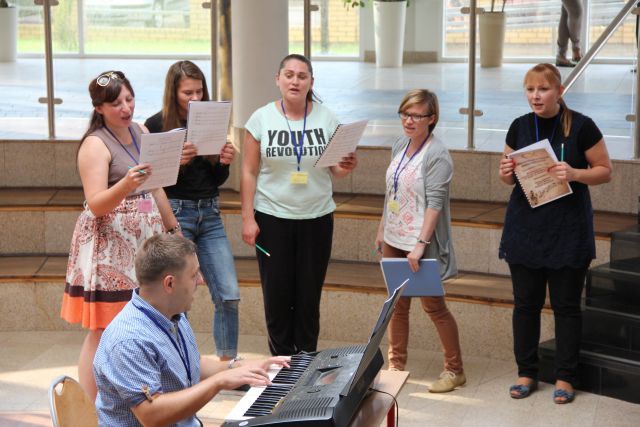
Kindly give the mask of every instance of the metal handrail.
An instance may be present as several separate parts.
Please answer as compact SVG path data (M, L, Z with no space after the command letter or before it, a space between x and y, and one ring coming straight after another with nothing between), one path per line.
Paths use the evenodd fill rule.
M638 0L628 0L628 2L606 28L591 47L584 55L578 64L574 67L565 80L563 84L565 88L565 92L567 92L583 72L587 65L589 64L611 36L624 20L634 7Z
M51 23L51 11L50 7L59 5L57 0L34 0L34 4L43 7L44 26L45 46L45 59L46 81L47 82L46 89L47 95L38 99L39 103L47 104L49 139L55 139L55 114L54 105L63 103L61 98L55 98L54 89L53 66L52 28Z
M599 52L608 40L629 14L636 9L637 0L629 0L625 5L609 24L595 42L569 74L563 83L565 89L564 93L566 94ZM640 73L636 72L635 112L627 117L627 119L634 122L634 152L633 159L640 159L640 84ZM637 64L640 64L640 44L637 49Z

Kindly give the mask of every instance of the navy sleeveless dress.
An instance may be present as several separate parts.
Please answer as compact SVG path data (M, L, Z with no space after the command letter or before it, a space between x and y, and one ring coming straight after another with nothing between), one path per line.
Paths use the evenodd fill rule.
M508 204L498 256L510 264L520 264L533 269L545 268L558 269L563 267L584 268L595 258L595 242L593 224L593 212L588 185L571 181L572 194L535 208L531 208L519 183L516 182ZM539 139L553 139L550 143L557 157L560 158L561 144L564 143L564 160L574 168L589 168L584 152L600 140L601 135L590 118L573 111L572 125L569 138L565 138L562 131L562 124L558 121L557 130L553 132L557 117L545 119L538 117ZM536 142L534 113L530 113L516 119L511 128L517 127L514 151ZM582 128L588 120L588 128L594 128L595 134L591 135L588 142L577 140Z

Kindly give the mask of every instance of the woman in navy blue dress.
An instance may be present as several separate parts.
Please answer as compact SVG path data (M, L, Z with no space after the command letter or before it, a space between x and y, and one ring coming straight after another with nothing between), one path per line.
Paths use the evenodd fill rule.
M554 403L568 403L574 399L581 331L581 312L580 301L589 264L595 256L595 243L593 227L593 213L588 186L610 182L612 167L602 134L591 119L568 108L562 99L563 89L560 72L552 64L538 64L528 71L524 79L525 92L532 112L518 118L512 123L506 138L505 155L546 138L560 160L549 170L551 174L570 185L573 193L535 208L531 207L514 174L514 161L505 157L500 162L499 176L504 183L514 186L507 209L499 256L509 264L512 280L514 296L513 327L515 356L518 367L518 379L510 389L511 398L525 398L537 387L538 361L538 346L540 335L540 314L545 300L547 283L555 321L556 357L556 380L554 394Z

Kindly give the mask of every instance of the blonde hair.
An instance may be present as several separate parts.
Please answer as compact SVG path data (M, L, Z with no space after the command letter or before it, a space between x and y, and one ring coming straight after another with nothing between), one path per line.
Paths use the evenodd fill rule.
M427 114L436 116L433 123L429 125L429 133L431 134L438 123L439 117L439 103L436 94L426 89L415 89L406 93L402 100L398 109L398 113L402 113L413 106L420 105L426 105L427 109Z
M547 63L540 63L531 68L525 75L523 83L525 85L532 80L541 78L550 85L558 89L562 86L561 75L559 71L554 65ZM563 134L565 138L569 136L572 124L572 112L567 106L563 98L561 96L558 102L562 109L560 120L562 124Z

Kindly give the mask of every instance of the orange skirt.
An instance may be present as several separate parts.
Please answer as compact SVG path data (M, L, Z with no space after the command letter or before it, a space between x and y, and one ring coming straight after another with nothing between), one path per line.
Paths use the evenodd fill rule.
M66 277L66 282L61 311L61 317L71 323L81 323L84 328L93 329L104 329L131 298L133 290L137 288L134 265L135 251L146 238L163 231L161 218L154 201L151 213L142 213L138 211L138 201L144 197L153 199L150 194L142 196L128 197L113 211L106 215L96 218L87 207L81 214L77 221L72 239Z

